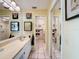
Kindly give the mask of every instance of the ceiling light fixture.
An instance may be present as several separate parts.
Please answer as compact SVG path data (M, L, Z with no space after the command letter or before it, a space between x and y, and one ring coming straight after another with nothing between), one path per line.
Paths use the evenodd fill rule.
M33 6L35 7L32 7L32 9L36 9L38 7Z

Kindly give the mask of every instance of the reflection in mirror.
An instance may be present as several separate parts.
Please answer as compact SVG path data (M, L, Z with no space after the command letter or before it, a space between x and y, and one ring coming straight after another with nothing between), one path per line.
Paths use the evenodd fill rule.
M3 17L0 16L0 41L4 40L9 38L10 34L10 30L8 29L10 29L9 24L9 19L7 22L7 18L5 16ZM5 21L4 19L5 17Z

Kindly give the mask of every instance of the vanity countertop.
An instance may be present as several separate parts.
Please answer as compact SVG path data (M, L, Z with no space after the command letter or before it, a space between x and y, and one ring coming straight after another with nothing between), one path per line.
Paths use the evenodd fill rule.
M0 52L0 59L12 59L24 46L29 40L30 42L30 39L29 38L25 38L23 41L19 39L17 39L10 43L0 48L3 48L4 50Z

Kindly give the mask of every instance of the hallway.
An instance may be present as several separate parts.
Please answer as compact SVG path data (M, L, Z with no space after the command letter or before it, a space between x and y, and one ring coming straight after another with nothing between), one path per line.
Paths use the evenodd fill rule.
M37 40L37 43L35 44L37 44L35 49L32 50L30 55L29 58L30 59L50 59L47 52L46 51L45 43L44 40ZM61 55L59 51L59 49L58 51L54 44L53 42L52 47L52 59L61 59Z
M45 42L42 40L37 40L36 44L37 44L35 49L32 50L30 55L29 58L30 59L49 59L49 58L46 51Z

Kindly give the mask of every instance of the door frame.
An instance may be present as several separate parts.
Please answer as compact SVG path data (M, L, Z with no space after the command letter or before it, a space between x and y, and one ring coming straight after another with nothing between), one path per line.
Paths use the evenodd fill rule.
M49 12L49 18L50 20L49 21L50 25L49 23L50 27L52 27L51 23L52 25L51 21L52 23L52 16L54 13L54 11L53 11L56 5L59 1L61 2L61 0L57 0L53 3L53 1L50 9ZM52 49L52 44L51 46L52 42L51 43L52 39L51 39L52 37L52 33L51 35L52 30L50 29L53 29L48 27L49 28L49 32L50 38L47 38L50 40L49 43L49 55L51 59L52 59L52 51L51 53ZM63 36L62 32L61 34L62 30L60 30L61 36L61 43L62 41L62 34ZM61 17L62 17L62 5L61 7ZM62 50L62 46L61 45L61 50ZM61 28L63 29L62 26ZM62 23L62 25L63 25L63 24ZM62 19L62 18L61 18L61 19ZM62 52L62 51L61 51L61 52Z

